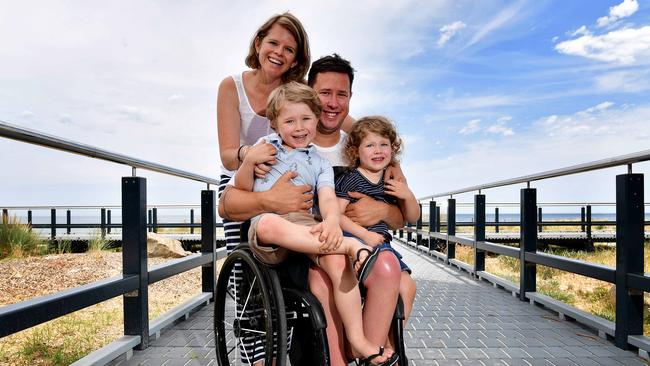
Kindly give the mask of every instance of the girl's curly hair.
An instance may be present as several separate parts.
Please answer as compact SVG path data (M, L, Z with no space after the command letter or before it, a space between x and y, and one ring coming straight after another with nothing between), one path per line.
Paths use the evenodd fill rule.
M348 135L346 143L343 150L344 159L350 168L354 168L358 167L360 163L359 155L358 151L362 140L371 132L388 139L391 144L392 153L390 165L392 165L398 162L398 157L401 152L402 142L393 124L386 118L382 116L368 116L360 119L352 125L352 129Z

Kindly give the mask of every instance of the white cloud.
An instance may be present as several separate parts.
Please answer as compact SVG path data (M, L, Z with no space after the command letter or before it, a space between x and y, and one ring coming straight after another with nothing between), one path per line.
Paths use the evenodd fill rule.
M599 27L604 27L613 23L623 18L628 17L635 13L639 8L637 0L623 0L623 2L615 6L609 8L609 16L605 16L598 18L597 23Z
M35 113L31 111L27 110L24 110L24 111L20 113L20 117L27 119L31 119L35 117Z
M166 99L170 102L176 102L181 101L187 98L183 95L179 94L174 94L170 96Z
M517 1L497 14L497 15L484 25L478 29L478 31L474 35L466 46L467 47L471 46L477 43L486 36L496 30L500 28L510 21L513 20L520 11L525 3L525 1Z
M466 24L461 21L457 21L450 24L444 26L439 29L440 33L440 36L438 40L437 45L440 47L444 46L458 31L466 27Z
M650 58L650 26L645 26L640 28L627 28L612 31L603 35L584 35L576 39L564 41L556 45L555 48L558 52L569 55L580 56L601 61L625 64L632 64L641 60L645 62Z
M465 126L463 126L459 132L460 134L465 135L472 134L478 131L480 127L479 124L481 121L481 119L474 119L469 121L468 121Z
M515 134L512 128L508 127L506 124L513 119L511 116L503 116L498 118L496 123L488 127L487 132L489 133L496 134L500 135L504 137L511 136Z
M623 92L632 93L641 92L650 89L650 81L648 78L648 70L642 71L633 70L631 71L617 71L603 74L595 77L594 80L595 87L599 90L605 92L612 92L619 93Z
M143 123L150 124L157 124L150 121L150 112L143 108L133 106L129 105L122 105L115 108L116 113L131 122Z
M449 96L440 102L440 108L446 110L464 110L481 109L505 106L517 105L519 102L518 97L507 95L500 95L495 95L466 96L460 97Z
M583 25L575 31L570 34L572 37L580 35L591 35L591 33L587 28L585 25Z
M555 43L556 43L559 38L558 36L554 36L552 39L552 42Z

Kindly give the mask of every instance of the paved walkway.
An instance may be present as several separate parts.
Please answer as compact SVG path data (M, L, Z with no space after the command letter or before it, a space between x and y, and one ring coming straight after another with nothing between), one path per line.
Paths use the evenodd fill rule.
M510 292L493 288L489 283L473 280L467 274L433 259L418 255L410 248L398 245L406 261L413 270L413 275L418 285L418 293L411 320L404 331L410 365L466 365L501 366L530 365L535 366L592 365L596 366L647 365L645 361L632 352L618 349L611 342L598 337L594 332L573 322L560 321L556 314L513 297ZM160 338L152 342L147 350L135 352L131 360L113 363L122 366L132 365L165 366L188 365L216 365L212 325L212 306L207 306L194 313L188 320L180 322L164 330Z

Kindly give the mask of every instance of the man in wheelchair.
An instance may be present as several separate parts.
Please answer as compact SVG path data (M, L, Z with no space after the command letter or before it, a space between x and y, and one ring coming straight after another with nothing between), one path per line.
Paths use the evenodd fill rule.
M309 74L309 83L315 90L323 105L323 109L314 142L319 153L329 159L333 166L343 166L339 153L347 135L341 129L348 114L353 76L353 70L348 62L337 55L323 57L315 62ZM373 344L390 344L387 335L393 319L394 308L384 304L396 303L400 291L405 302L404 311L407 316L412 306L415 290L415 285L408 275L401 272L397 258L389 252L381 252L376 255L373 269L363 283L366 290L366 300L363 312L363 332ZM327 320L327 337L329 344L329 357L333 365L343 365L347 362L341 317L334 304L333 287L330 278L321 268L312 265L309 271L309 286L321 303ZM219 207L220 215L234 219L246 219L255 214L270 211L281 213L308 205L311 198L309 194L304 194L301 200L273 203L267 191L266 196L234 189L229 189L222 195ZM402 226L402 215L398 207L377 201L357 193L358 203L349 205L345 214L361 225L371 225L379 221L384 221L394 228ZM304 261L299 265L300 259L291 259L282 267L287 270L280 271L286 282L293 282L298 288L305 287L306 269ZM346 256L323 256L322 258L331 261L330 266L343 269L349 265ZM292 184L289 180L295 176L286 174L272 186L270 191L280 192L283 185ZM309 355L311 350L297 346L295 334L291 354ZM397 166L391 171L387 172L387 176L404 179ZM299 360L297 355L292 361L294 366L301 364L316 364L311 361ZM400 364L406 364L406 359L402 357ZM403 354L403 347L399 353Z

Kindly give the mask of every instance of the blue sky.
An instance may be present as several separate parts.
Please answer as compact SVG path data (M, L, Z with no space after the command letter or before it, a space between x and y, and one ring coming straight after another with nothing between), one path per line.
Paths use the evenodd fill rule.
M650 148L650 1L417 1L387 2L334 0L322 3L274 0L257 2L173 1L89 3L85 2L7 2L0 13L0 120L216 178L219 165L215 112L216 87L221 79L244 69L243 59L252 33L269 15L289 9L301 19L309 33L314 57L336 52L351 60L358 72L351 103L351 115L384 114L393 120L407 143L402 163L417 197ZM119 176L131 174L128 168L0 139L0 153L5 167L1 174L0 205L41 204L119 204ZM624 168L537 183L540 201L614 200L614 176ZM150 203L196 203L201 185L145 172L149 180ZM489 200L518 201L517 187L486 191ZM649 172L649 163L637 164L634 171Z

